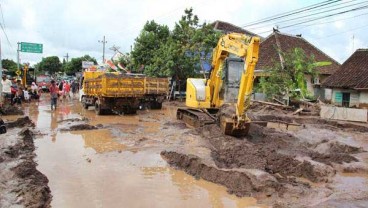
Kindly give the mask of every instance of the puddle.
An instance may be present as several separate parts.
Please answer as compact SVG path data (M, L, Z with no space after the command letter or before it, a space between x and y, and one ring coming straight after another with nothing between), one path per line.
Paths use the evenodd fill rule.
M48 177L51 191L53 196L52 207L200 207L267 207L258 204L255 198L247 197L239 198L234 195L227 194L225 187L202 180L197 180L183 172L169 167L161 157L159 153L170 144L160 143L161 146L150 145L156 142L164 141L166 136L171 139L173 133L184 130L173 128L162 130L162 124L175 119L175 112L171 107L160 111L155 110L151 113L143 112L133 116L96 116L94 112L83 110L76 101L75 106L69 103L62 103L57 111L51 112L47 103L41 103L38 112L29 111L30 117L36 120L37 128L47 132L47 135L35 140L38 169ZM58 131L64 124L57 121L80 117L87 117L92 125L101 124L109 128L87 131L63 132ZM147 120L147 122L140 122L140 119ZM144 143L149 145L142 145L138 142Z

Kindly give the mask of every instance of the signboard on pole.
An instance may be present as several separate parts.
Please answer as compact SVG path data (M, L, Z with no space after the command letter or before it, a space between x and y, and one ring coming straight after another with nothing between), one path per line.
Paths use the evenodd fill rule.
M33 43L21 42L20 45L20 50L21 52L36 53L43 53L43 44Z
M88 68L94 65L94 62L90 61L82 61L82 68L85 68L83 69Z

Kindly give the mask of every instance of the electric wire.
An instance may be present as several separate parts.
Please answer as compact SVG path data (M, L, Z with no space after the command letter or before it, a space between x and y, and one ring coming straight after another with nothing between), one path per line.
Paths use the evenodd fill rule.
M8 44L11 48L13 50L14 50L12 45L10 41L9 40L8 36L5 30L5 23L3 15L3 13L2 8L0 3L0 11L2 16L3 24L0 23L0 26L3 32L4 33L7 40Z
M294 10L290 11L291 12L282 13L269 17L246 24L242 26L243 28L246 27L252 26L258 24L267 22L282 18L296 14L307 11L317 8L332 4L333 4L342 0L330 0L315 4L309 6Z
M333 21L323 22L316 23L304 25L299 25L302 26L294 29L288 30L285 32L289 32L297 30L306 28L312 26L327 24L339 21L344 21L350 19L351 19L362 16L368 15L368 13L365 13L361 14L354 16L346 18L331 20Z
M330 12L338 10L347 8L348 7L356 6L362 4L367 3L368 1L364 1L362 2L348 5L342 6L344 7L335 8L328 10L327 10L320 12L315 13L306 15L293 18L280 21L274 23L270 23L273 25L275 25L292 21L297 20L303 18L314 16L320 15L321 14ZM267 25L261 26L248 28L248 29L253 30L263 28L270 26L270 24ZM342 2L344 3L342 4L346 3L348 2ZM351 1L349 2L350 4L351 2ZM365 4L364 6L366 6ZM325 9L324 7L323 9Z
M368 8L368 4L367 6L364 6L352 9L339 12L323 16L312 19L307 20L300 22L288 25L280 27L277 29L282 29L291 27L303 24L304 23L312 22L318 20L327 18L347 13L361 10L366 9ZM274 31L272 30L268 30L266 31L260 32L257 34L262 34Z

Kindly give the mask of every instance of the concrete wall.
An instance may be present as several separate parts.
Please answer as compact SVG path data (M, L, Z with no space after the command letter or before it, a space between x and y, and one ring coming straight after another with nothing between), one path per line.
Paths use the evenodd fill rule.
M345 108L342 107L328 106L321 106L321 110L320 114L321 118L327 119L342 120L349 121L368 122L368 110L366 109Z

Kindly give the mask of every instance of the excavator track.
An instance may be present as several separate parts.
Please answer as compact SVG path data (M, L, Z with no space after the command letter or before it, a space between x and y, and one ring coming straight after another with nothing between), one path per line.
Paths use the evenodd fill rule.
M199 128L197 127L202 127L205 125L211 124L215 124L216 122L216 118L212 115L206 111L199 109L183 108L179 108L177 111L177 118L178 120L182 120L186 123L194 127Z

